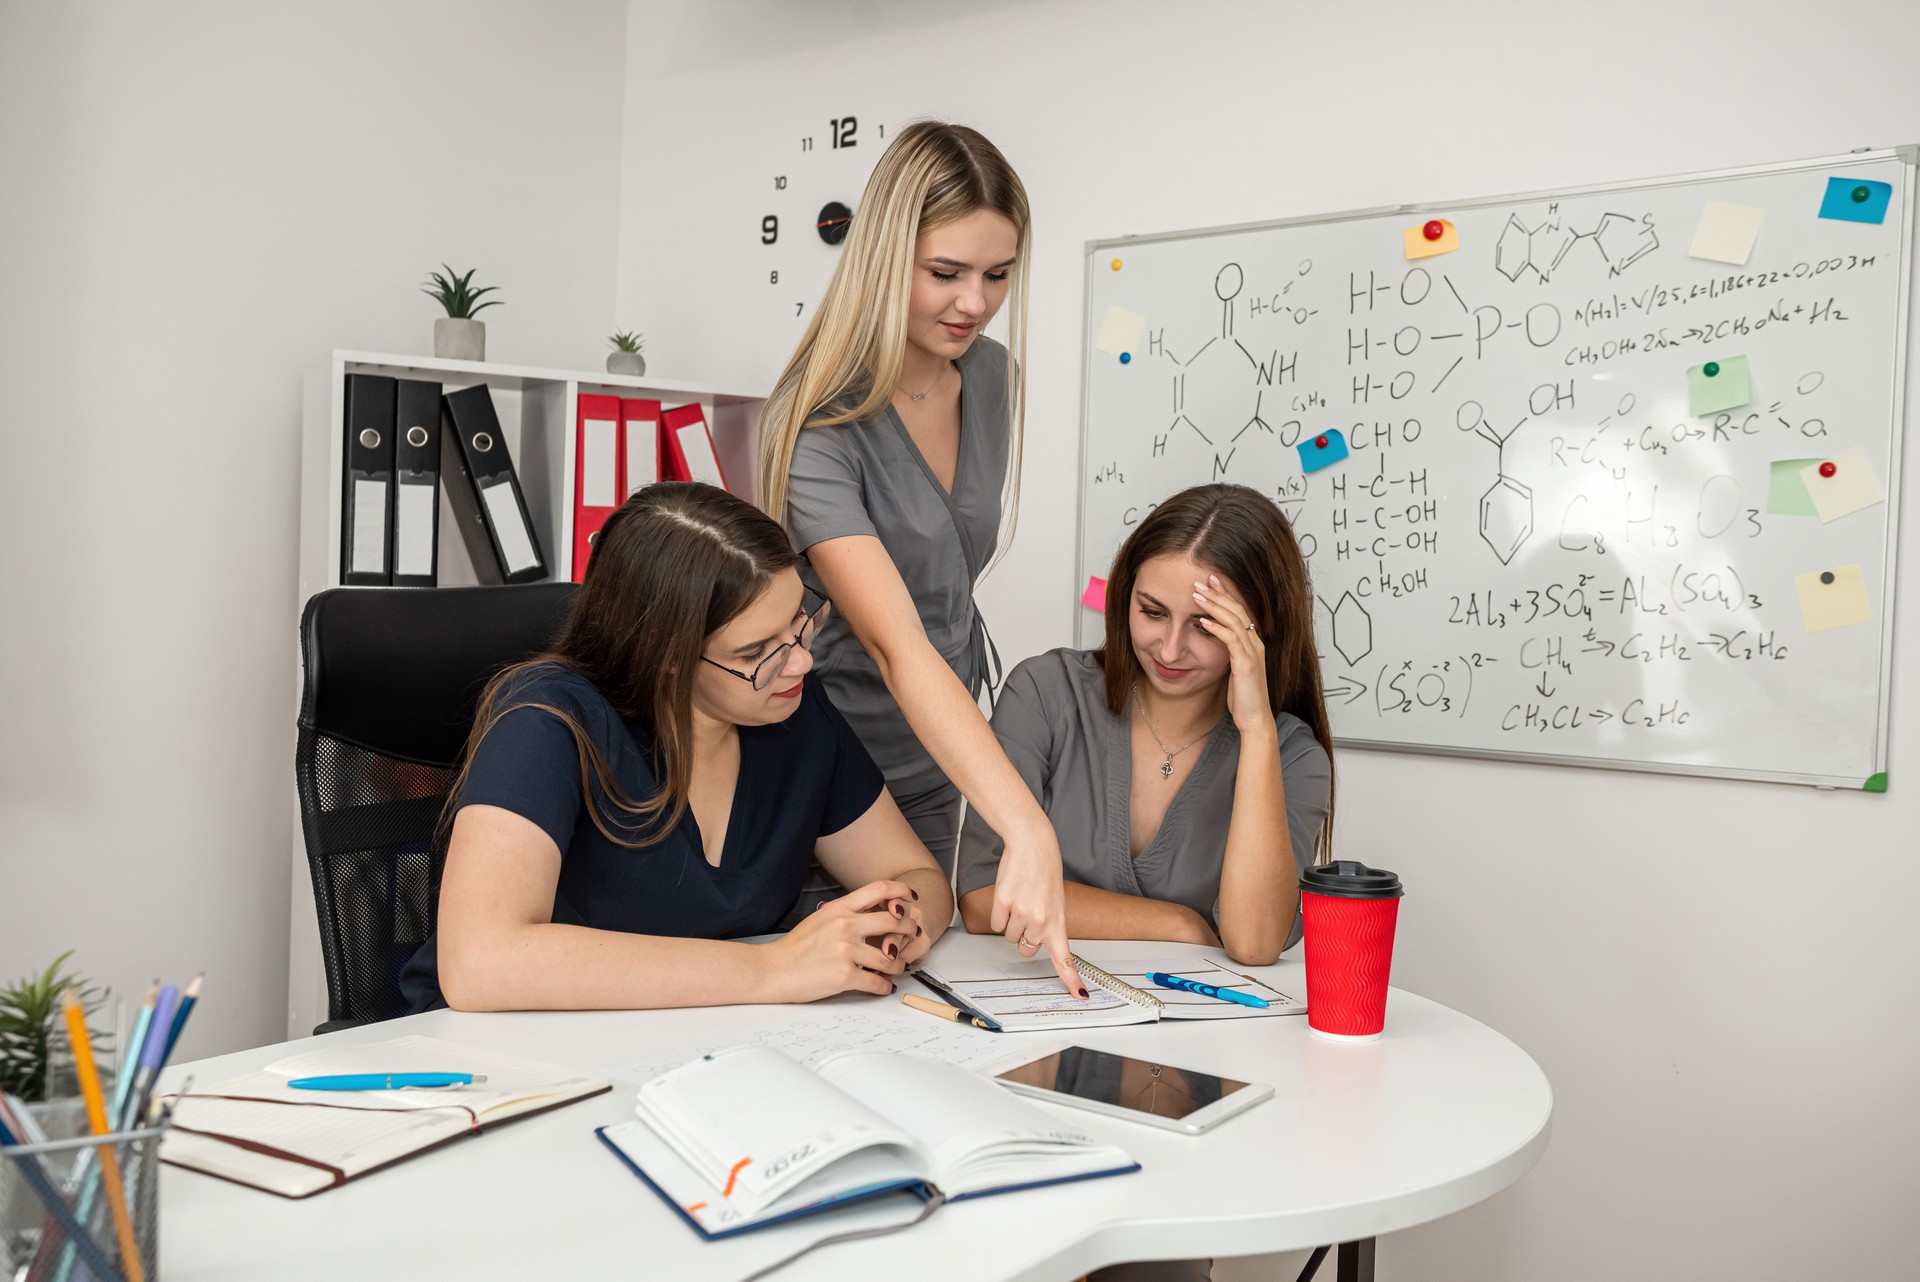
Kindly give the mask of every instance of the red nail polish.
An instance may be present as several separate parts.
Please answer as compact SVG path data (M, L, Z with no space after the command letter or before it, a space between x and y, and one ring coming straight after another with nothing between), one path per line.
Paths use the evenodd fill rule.
M917 891L909 887L912 898L917 902L919 898Z
M1085 999L1089 996L1088 991L1085 987L1081 987L1078 991L1078 995L1081 999Z
M916 926L916 937L919 937L924 934L923 928Z
M897 985L890 982L888 990L889 995L893 994L897 989Z
M891 959L897 956L898 950L898 945L890 942L886 947L885 952L887 957Z

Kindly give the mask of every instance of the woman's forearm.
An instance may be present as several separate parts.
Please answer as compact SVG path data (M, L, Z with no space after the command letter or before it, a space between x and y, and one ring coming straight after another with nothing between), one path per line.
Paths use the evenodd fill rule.
M439 964L441 992L454 1009L477 1011L552 1009L635 1009L733 1004L774 1000L763 947L730 941L640 935L550 922L514 924L464 941L458 929L441 928Z
M1291 931L1298 905L1298 875L1290 840L1282 771L1276 734L1269 728L1243 733L1231 817L1219 891L1219 932L1222 945L1235 961L1263 966L1277 959Z
M887 685L922 745L983 821L1011 845L1021 845L1018 835L1051 830L1045 815L1028 786L1006 756L978 704L931 643L921 636L901 644L901 654L877 660Z
M1182 904L1109 891L1069 881L1065 886L1068 932L1071 937L1091 939L1140 939L1190 943L1212 946L1219 942L1201 914ZM961 901L962 918L972 933L991 933L989 922L995 887L987 886L969 893Z

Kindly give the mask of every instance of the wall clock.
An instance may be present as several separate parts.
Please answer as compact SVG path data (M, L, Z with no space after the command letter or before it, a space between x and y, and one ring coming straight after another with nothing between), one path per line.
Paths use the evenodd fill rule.
M888 125L851 114L823 119L814 131L793 136L784 144L772 169L766 203L757 217L757 237L765 267L761 287L772 297L774 310L786 320L794 341L805 327L826 286L855 213L854 205L888 137Z

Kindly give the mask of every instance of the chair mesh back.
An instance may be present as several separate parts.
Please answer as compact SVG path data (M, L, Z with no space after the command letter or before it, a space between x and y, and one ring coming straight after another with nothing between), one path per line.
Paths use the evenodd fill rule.
M295 772L329 994L330 1022L371 1022L405 1013L397 979L410 958L433 933L444 856L434 839L483 687L500 668L545 649L571 604L575 588L570 584L425 589L337 588L317 594L306 604L301 629L305 673Z
M302 730L297 747L303 819L330 999L330 1020L372 1021L388 1018L405 1007L398 985L399 972L433 931L444 857L431 838L455 775L455 768L408 762L371 752L314 730Z

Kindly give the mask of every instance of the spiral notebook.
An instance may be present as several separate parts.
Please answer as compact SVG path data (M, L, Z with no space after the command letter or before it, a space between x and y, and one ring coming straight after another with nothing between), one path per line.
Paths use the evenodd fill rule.
M1306 1004L1245 975L1198 957L1112 960L1098 966L1075 955L1071 958L1090 992L1085 1001L1069 995L1047 960L991 964L949 964L916 970L913 976L955 1005L975 1015L999 1032L1129 1025L1168 1019L1230 1019L1305 1014ZM1152 985L1145 975L1160 972L1261 998L1270 1004L1264 1009Z

